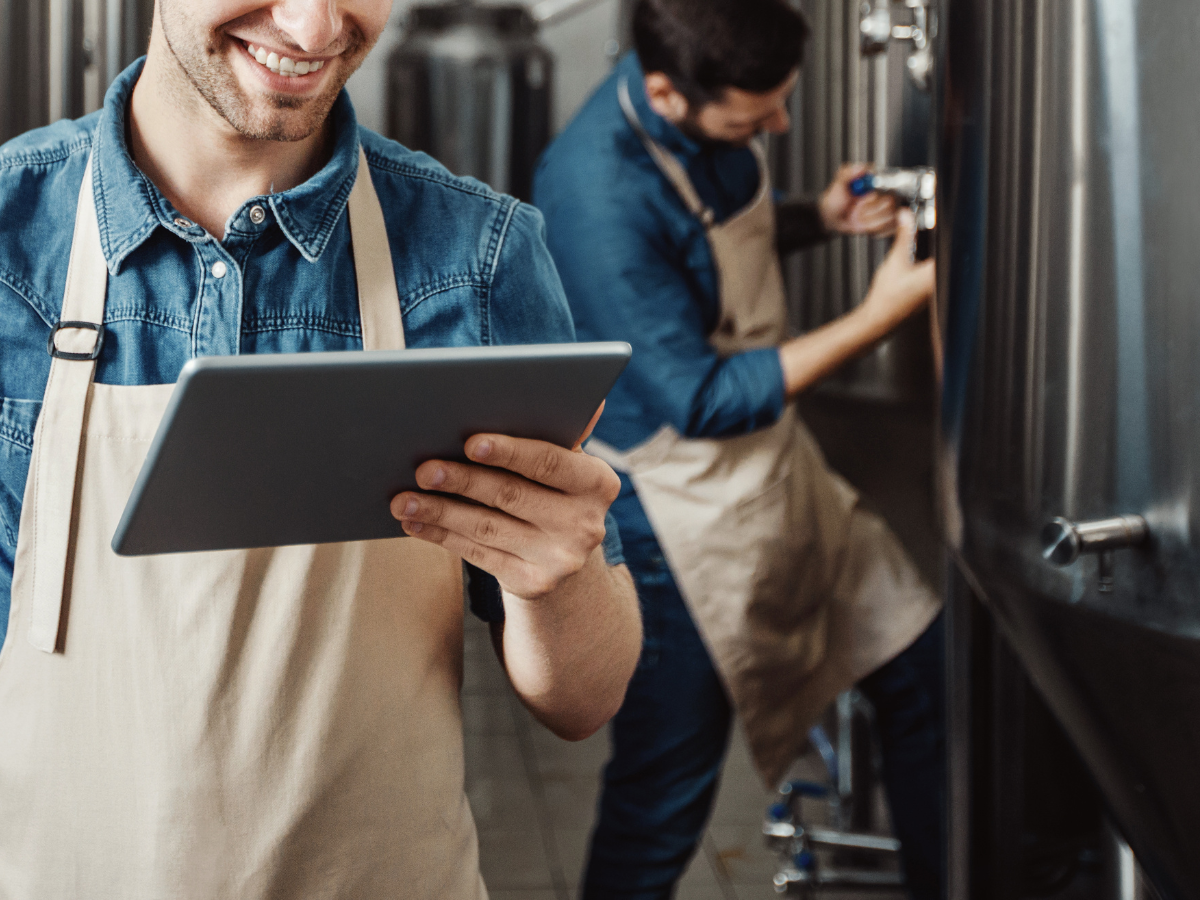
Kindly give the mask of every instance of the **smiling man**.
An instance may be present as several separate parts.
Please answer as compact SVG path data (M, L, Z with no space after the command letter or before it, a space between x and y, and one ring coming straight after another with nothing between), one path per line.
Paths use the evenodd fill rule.
M203 355L571 341L574 328L534 210L358 127L343 85L377 39L391 10L389 0L158 0L148 54L114 82L99 113L28 134L0 148L0 626L7 624L0 659L0 898L482 898L475 830L464 796L460 702L464 576L472 609L491 623L497 650L519 697L548 728L571 740L593 733L617 710L641 645L637 603L606 512L620 485L609 466L580 452L500 435L474 435L464 447L471 465L432 460L417 470L421 491L397 495L391 507L411 539L118 559L108 548L113 529L184 362Z

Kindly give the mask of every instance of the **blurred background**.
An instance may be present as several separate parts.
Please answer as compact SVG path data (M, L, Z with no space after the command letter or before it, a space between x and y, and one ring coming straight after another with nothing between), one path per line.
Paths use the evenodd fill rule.
M846 160L882 168L937 165L938 329L922 316L803 398L799 406L831 461L885 516L950 607L951 895L956 900L1021 900L1035 897L1144 899L1153 893L1134 860L1128 836L1164 898L1200 898L1196 707L1200 693L1197 525L1191 521L1192 474L1200 472L1194 415L1197 255L1194 250L1200 181L1193 176L1200 126L1192 86L1200 76L1200 18L1192 0L796 0L814 27L787 134L769 142L775 184L785 195L814 196ZM538 155L628 48L629 0L418 4L397 0L386 34L349 85L361 122L523 199ZM469 793L480 827L483 870L497 900L570 900L574 895L607 746L604 734L569 746L537 727L502 684L483 627L469 623L464 698ZM0 139L99 108L107 83L144 50L151 0L0 0ZM791 863L763 843L764 811L781 800L757 783L738 737L709 832L680 893L691 900L777 896L773 882ZM861 300L887 241L843 238L784 260L793 329L799 333L833 319ZM837 803L804 813L806 822L887 834L887 820L871 777L875 758L849 700L827 722L835 754L855 748L848 771L864 776ZM1042 542L1047 522L1077 540L1118 517L1145 513L1146 546L1107 544L1057 563ZM945 338L947 383L939 398L931 363L931 331ZM828 780L827 761L816 752L798 763L796 777ZM875 896L894 894L894 865L880 864ZM935 516L934 465L941 493Z

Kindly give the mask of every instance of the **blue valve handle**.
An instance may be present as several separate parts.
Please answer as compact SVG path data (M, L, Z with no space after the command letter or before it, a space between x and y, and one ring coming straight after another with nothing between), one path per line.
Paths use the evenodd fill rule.
M849 183L848 188L852 196L859 197L865 196L875 190L874 177L873 173L867 173L856 178Z
M817 783L798 780L789 783L790 790L789 793L796 796L820 799L826 797L829 792L827 787Z
M794 855L793 862L796 868L807 871L813 871L816 866L816 860L813 854L809 850L804 850Z

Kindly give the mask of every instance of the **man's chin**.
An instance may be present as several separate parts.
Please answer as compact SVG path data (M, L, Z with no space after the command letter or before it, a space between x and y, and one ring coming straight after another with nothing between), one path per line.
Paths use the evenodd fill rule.
M312 121L308 116L299 117L289 116L233 116L225 115L225 120L242 138L256 141L295 142L304 140L312 135L320 126L323 120Z
M240 104L242 108L220 111L223 117L239 134L248 139L287 142L303 141L323 126L333 104L333 99L318 97L299 97L275 95L270 97L260 97L251 102Z

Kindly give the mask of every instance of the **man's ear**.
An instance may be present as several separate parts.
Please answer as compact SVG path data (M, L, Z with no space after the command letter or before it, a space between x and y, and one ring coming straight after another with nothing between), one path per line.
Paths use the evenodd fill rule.
M686 119L689 111L688 101L675 87L670 78L662 72L650 72L645 75L644 82L648 103L655 112L672 124L678 124Z

